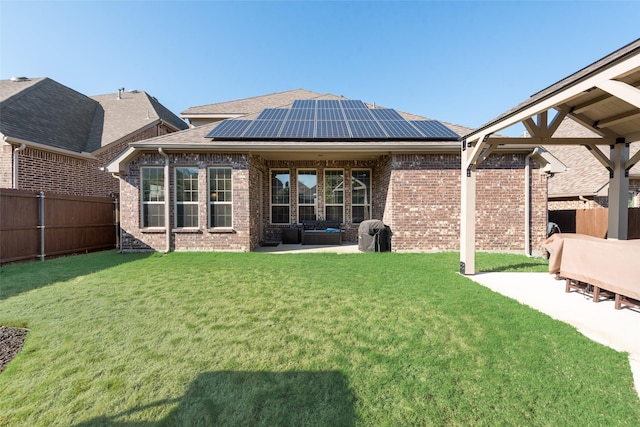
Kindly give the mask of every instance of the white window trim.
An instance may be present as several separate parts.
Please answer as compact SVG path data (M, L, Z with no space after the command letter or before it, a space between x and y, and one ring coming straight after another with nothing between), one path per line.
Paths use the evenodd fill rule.
M199 206L199 183L198 179L199 175L199 168L196 166L188 166L185 165L181 166L175 166L174 169L174 209L174 223L176 228L180 230L184 230L199 229L200 220L198 212L197 218L197 222L196 226L190 227L178 227L178 210L177 208L179 204L184 205L194 205ZM194 169L198 170L198 174L196 176L196 182L198 182L198 189L197 196L198 200L194 202L192 201L187 202L183 201L182 202L178 201L177 195L178 191L177 179L178 169Z
M292 184L291 180L292 174L290 169L284 168L273 168L269 170L269 219L271 225L291 225L291 190ZM284 204L282 203L273 203L273 192L272 179L274 170L276 172L282 172L286 171L289 176L289 203ZM277 223L273 222L273 206L280 207L285 206L289 208L289 218L288 222L284 223Z
M351 216L350 220L352 224L360 224L353 221L353 206L361 207L368 207L369 218L372 219L372 207L373 185L373 176L372 169L368 168L353 168L350 172L350 185L351 195L350 199L351 209ZM369 190L368 203L362 204L353 204L353 177L354 173L359 171L369 171Z
M327 172L337 171L342 173L342 196L343 203L327 203L326 199L324 199L324 217L327 221L327 207L342 206L342 224L346 223L345 216L345 198L346 194L345 189L345 183L346 179L345 170L341 168L328 168L323 170L323 191L322 193L324 198L326 193L327 177Z
M223 231L224 230L233 230L234 222L234 215L233 202L235 198L234 192L233 173L233 168L225 165L218 166L211 166L207 167L207 226L209 230ZM219 202L212 202L210 198L211 190L211 169L228 169L231 173L231 201ZM216 204L221 205L231 205L231 225L227 226L214 226L211 222L211 216L212 206Z
M295 198L296 196L297 214L297 220L298 224L302 223L300 216L300 207L314 206L314 213L317 221L319 219L318 214L318 202L319 198L318 191L318 173L317 169L313 168L301 168L296 170L296 191ZM299 187L299 182L300 172L314 172L316 179L316 196L313 204L301 204L299 201L300 190Z
M156 230L160 230L165 231L167 224L167 218L163 218L165 223L161 226L145 226L144 209L144 205L159 205L163 206L168 201L144 201L144 186L143 171L146 169L161 169L164 176L164 166L149 165L147 166L141 166L139 171L140 187L139 191L140 197L139 213L140 223L140 228L143 230L148 230L152 231ZM166 189L163 188L163 199L166 194ZM165 180L163 175L163 187Z

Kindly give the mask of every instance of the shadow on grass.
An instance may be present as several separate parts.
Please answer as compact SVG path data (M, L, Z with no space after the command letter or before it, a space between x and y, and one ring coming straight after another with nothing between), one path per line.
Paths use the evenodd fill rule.
M523 262L525 263L520 263L504 265L487 268L481 271L488 272L541 272L548 266L542 262Z
M192 383L187 391L181 398L160 400L118 414L101 416L75 426L80 427L100 425L141 427L155 425L178 426L299 426L354 426L357 418L354 406L356 398L351 391L346 376L339 371L251 372L222 371L224 372L207 372L199 375ZM132 421L141 418L147 418L144 412L154 413L160 407L178 404L175 408L161 421Z
M154 253L120 254L112 250L97 252L85 254L65 256L44 261L36 261L8 264L0 267L0 301L36 289L48 286L57 282L70 280L77 277L93 273L129 262L136 261L150 256Z

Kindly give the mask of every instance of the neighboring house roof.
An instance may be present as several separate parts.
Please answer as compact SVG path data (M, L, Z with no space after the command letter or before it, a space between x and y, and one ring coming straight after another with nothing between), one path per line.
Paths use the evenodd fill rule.
M143 91L123 91L116 94L110 94L91 96L93 100L98 101L100 105L97 115L102 114L101 118L97 117L87 151L92 151L116 141L121 140L138 131L162 121L177 131L187 129L188 125L165 107L155 98Z
M148 127L162 122L176 130L188 129L188 125L145 92L123 92L118 100L118 94L111 94L88 97L49 78L22 79L0 80L0 131L5 137L77 153L91 152L130 136Z
M3 97L0 101L0 131L3 135L21 140L28 141L75 152L85 152L91 131L96 110L100 104L88 97L49 78L42 78L24 81L0 80L0 86ZM4 99L4 93L11 94Z
M568 171L555 175L549 179L549 197L554 198L603 195L607 195L607 188L609 181L609 172L591 153L588 149L582 146L569 145L563 146L555 145L545 147L568 167ZM569 118L565 118L553 137L564 138L598 138L598 135ZM630 177L640 177L640 165L636 164L630 171ZM639 144L630 144L630 157L640 149ZM608 154L609 146L597 146L603 153Z

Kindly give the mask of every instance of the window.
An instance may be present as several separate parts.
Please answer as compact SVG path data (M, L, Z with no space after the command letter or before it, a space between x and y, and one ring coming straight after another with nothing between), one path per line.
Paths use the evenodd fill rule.
M351 177L352 201L352 223L358 223L371 219L371 170L359 170L353 169Z
M198 167L179 167L175 169L176 207L176 227L181 228L198 228Z
M317 220L316 210L317 206L317 178L315 170L298 170L298 180L297 184L298 190L298 222Z
M344 223L344 172L341 170L325 170L324 190L325 196L325 219L329 221L335 221L340 223Z
M229 228L233 226L232 215L232 168L209 168L209 227L213 228L220 227Z
M276 224L290 224L290 175L289 170L271 170L271 223Z
M165 203L165 180L163 167L141 167L141 174L142 202L142 227L165 227L164 211Z

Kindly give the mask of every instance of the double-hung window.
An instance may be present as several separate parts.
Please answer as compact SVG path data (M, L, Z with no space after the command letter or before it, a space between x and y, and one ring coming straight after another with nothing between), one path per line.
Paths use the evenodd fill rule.
M271 182L270 186L271 190L271 223L276 224L290 224L290 174L289 170L271 170Z
M298 177L297 187L298 191L298 222L309 221L313 221L317 220L317 176L315 170L298 170Z
M176 193L175 202L176 228L198 228L198 167L177 167L175 170L175 189Z
M165 205L165 180L163 167L141 167L141 183L142 195L141 199L142 209L142 227L146 228L159 227L165 227L164 209Z
M371 171L364 169L353 169L351 175L352 205L352 223L358 223L371 219Z
M220 227L224 228L231 228L233 224L232 195L232 169L227 167L213 167L208 169L209 175L209 228L216 228Z
M325 219L329 221L335 221L340 223L344 223L344 174L343 170L331 170L329 169L324 171L324 183Z

